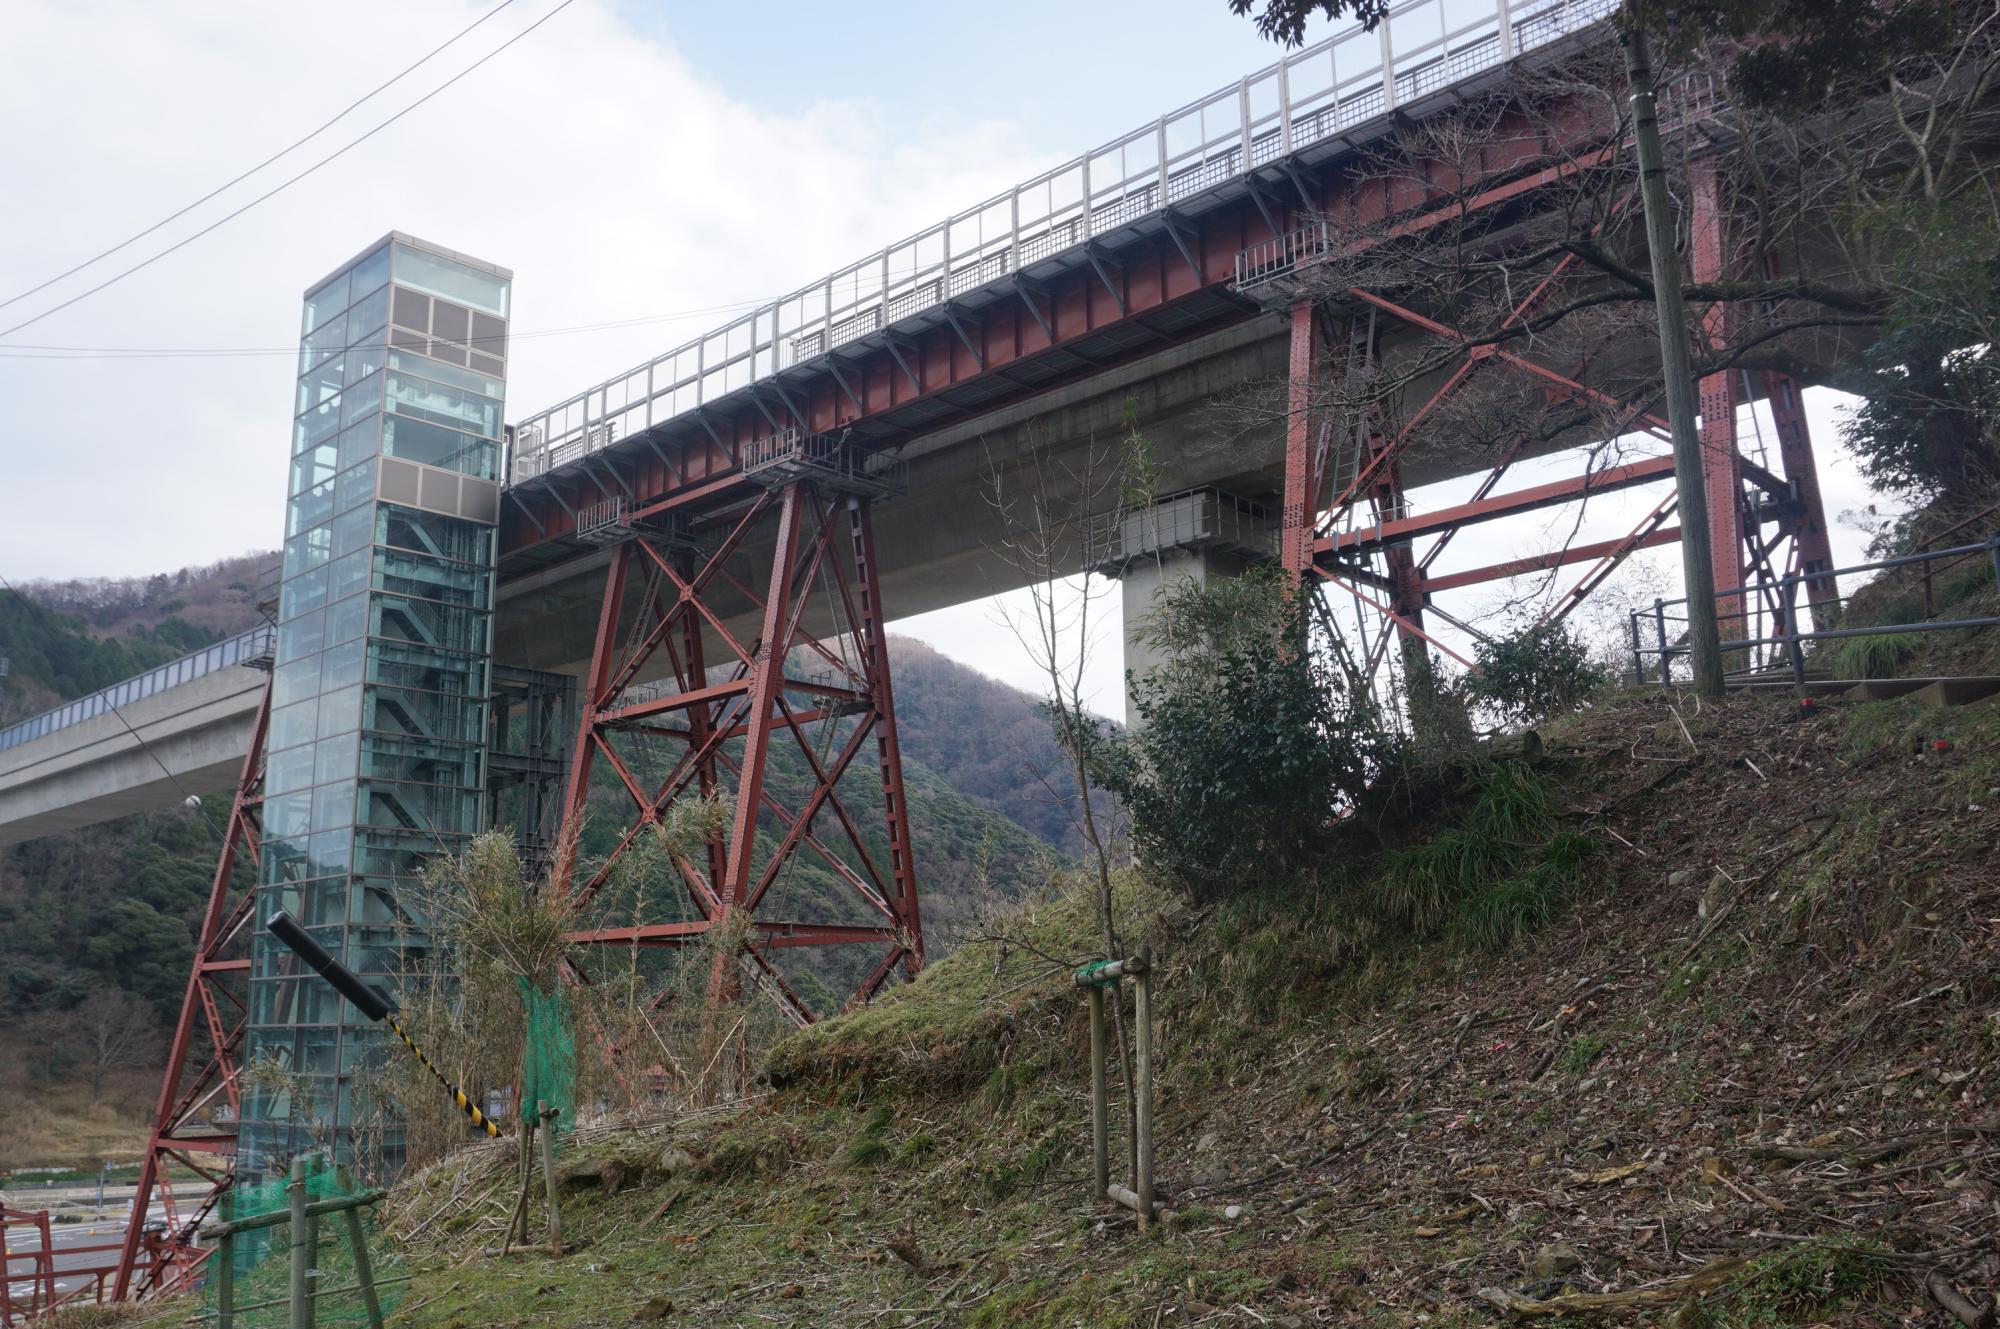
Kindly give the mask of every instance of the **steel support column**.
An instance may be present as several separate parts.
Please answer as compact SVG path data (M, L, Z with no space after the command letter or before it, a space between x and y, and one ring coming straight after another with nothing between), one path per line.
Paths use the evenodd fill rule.
M878 717L875 730L885 818L888 825L892 902L907 934L903 964L907 975L913 978L923 959L923 941L916 894L916 882L886 636L886 618L882 610L877 557L869 503L857 495L848 500L856 572L855 597L859 611L859 641L864 671L871 684L871 699Z
M1286 418L1285 472L1281 519L1281 556L1283 568L1295 578L1303 579L1312 566L1314 529L1317 516L1318 478L1313 472L1313 377L1319 359L1313 301L1302 299L1291 305Z
M772 728L783 721L777 713L790 643L789 614L795 582L794 562L801 522L800 485L792 483L782 491L777 533L761 630L750 665L749 711L744 753L739 766L725 877L716 884L717 904L709 921L712 928L726 928L736 907L747 900L757 825L763 806ZM717 954L708 989L710 1005L732 1003L740 994L738 956Z
M1711 592L1745 584L1742 461L1737 439L1737 374L1724 370L1704 377L1698 382L1702 467L1709 519L1709 538L1714 582ZM1692 204L1689 238L1692 280L1696 283L1718 283L1728 275L1720 181L1714 156L1702 154L1689 163ZM1724 638L1746 635L1740 595L1717 599L1718 626ZM1730 312L1720 303L1711 307L1701 320L1702 335L1711 348L1728 343Z
M179 1017L174 1032L111 1292L111 1300L138 1299L182 1285L208 1255L196 1242L196 1231L234 1182L235 1122L240 1120L239 1055L248 1020L247 939L253 909L258 865L265 748L271 710L271 686L267 681L231 805ZM185 1209L177 1202L168 1170L170 1160L196 1171L207 1183L199 1199ZM163 1211L165 1230L147 1233L147 1216L156 1198ZM198 1164L190 1154L221 1156L222 1166ZM239 890L238 868L246 879Z
M1839 600L1838 582L1827 570L1835 567L1817 470L1816 457L1798 382L1778 372L1765 372L1761 377L1772 415L1785 477L1792 487L1794 508L1785 519L1786 529L1794 540L1798 569L1810 578L1805 584L1814 629L1832 627L1832 610Z
M1411 540L1390 543L1383 552L1392 591L1391 605L1394 610L1405 669L1417 668L1429 662L1424 650L1424 574L1418 565ZM1404 493L1399 462L1391 458L1379 466L1370 496L1379 525L1409 518L1408 504Z

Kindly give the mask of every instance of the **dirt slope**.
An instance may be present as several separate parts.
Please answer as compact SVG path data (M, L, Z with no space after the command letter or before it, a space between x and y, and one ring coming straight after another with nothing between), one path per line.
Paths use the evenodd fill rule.
M1568 722L1549 735L1550 762L1579 824L1599 843L1583 890L1555 923L1503 950L1375 939L1356 956L1339 915L1309 903L1191 910L1128 881L1122 905L1162 961L1160 1170L1172 1214L1144 1236L1121 1213L1089 1203L1081 1011L1058 961L1090 950L1082 903L1055 897L993 924L1009 943L970 947L888 1001L782 1044L771 1066L783 1087L729 1108L583 1132L569 1151L589 1175L568 1197L564 1229L586 1244L570 1256L480 1257L501 1227L511 1144L473 1148L399 1190L393 1219L417 1266L406 1323L460 1327L534 1324L1117 1325L1487 1325L1550 1297L1609 1297L1566 1323L1951 1324L1921 1291L1933 1269L1976 1298L2000 1282L2000 1056L2000 707L1925 712L1911 703L1827 704L1808 716L1782 698L1736 700L1718 712L1650 696Z

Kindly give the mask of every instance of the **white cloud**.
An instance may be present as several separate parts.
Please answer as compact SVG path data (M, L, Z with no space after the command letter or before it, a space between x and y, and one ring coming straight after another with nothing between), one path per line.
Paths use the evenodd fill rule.
M911 125L865 99L815 101L794 115L765 112L705 80L664 42L639 35L597 0L578 0L537 32L320 173L122 284L7 339L17 345L283 347L294 344L303 288L394 227L514 268L516 330L525 332L764 299L794 288L1038 169L1047 153L1029 151L1010 125L939 114ZM229 3L129 6L14 0L0 57L0 175L14 204L0 213L0 292L11 295L157 219L284 144L489 8L485 2L357 0L331 8ZM289 358L278 356L101 361L0 359L0 567L11 577L137 574L278 543L291 391ZM509 414L525 416L722 322L708 314L628 329L517 342ZM518 4L284 163L105 264L101 277L154 251L364 131L550 8ZM0 312L3 316L43 308L55 291Z

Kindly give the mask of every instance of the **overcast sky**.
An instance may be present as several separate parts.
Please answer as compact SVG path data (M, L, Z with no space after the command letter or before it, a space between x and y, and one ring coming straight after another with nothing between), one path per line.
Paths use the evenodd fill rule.
M149 573L278 545L300 297L304 287L394 227L513 268L515 275L509 417L520 418L728 320L740 306L769 299L1268 63L1275 55L1221 0L1020 1L1000 9L926 3L647 4L634 0L573 0L538 30L328 167L113 287L0 340L0 573L12 579ZM8 0L0 62L0 301L167 216L297 138L497 4L497 0L346 0L336 5ZM4 329L167 247L369 129L557 7L560 0L515 0L462 41L284 160L78 277L0 309ZM906 621L902 628L1003 679L1031 686L1034 674L1001 621L1009 606L982 603ZM1555 524L1534 517L1460 543L1466 564L1548 546ZM1832 512L1870 501L1832 441L1831 399L1813 402ZM1118 711L1115 615L1092 670L1100 705ZM1634 500L1591 512L1591 530L1630 526ZM103 357L93 348L170 349L198 354ZM1471 591L1457 609L1474 612L1495 597Z

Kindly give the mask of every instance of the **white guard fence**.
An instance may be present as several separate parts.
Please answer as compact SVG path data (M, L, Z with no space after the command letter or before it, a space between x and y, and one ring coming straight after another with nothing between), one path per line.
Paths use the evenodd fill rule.
M507 475L515 482L568 465L619 440L700 408L786 369L1212 188L1244 172L1364 123L1528 51L1547 45L1611 16L1620 0L1404 0L1373 33L1353 26L1021 185L935 225L514 426Z

